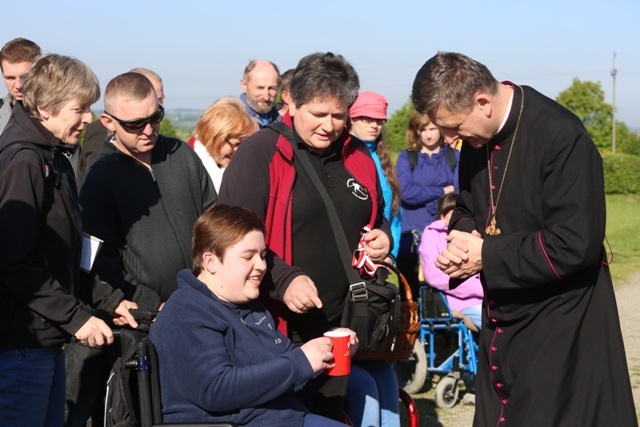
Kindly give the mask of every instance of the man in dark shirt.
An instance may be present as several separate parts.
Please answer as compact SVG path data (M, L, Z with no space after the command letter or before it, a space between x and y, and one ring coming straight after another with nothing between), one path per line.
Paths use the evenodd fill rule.
M84 142L77 155L78 159L76 170L76 179L79 189L81 186L88 169L93 163L100 152L109 134L106 128L100 120L96 120L87 126L85 130ZM157 96L159 104L164 107L164 90L162 78L158 74L151 70L139 67L129 70L143 75L149 79L153 86Z

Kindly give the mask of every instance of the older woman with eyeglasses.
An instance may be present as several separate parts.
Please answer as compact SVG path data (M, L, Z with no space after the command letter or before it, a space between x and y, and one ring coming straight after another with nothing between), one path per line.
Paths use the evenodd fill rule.
M81 273L81 267L88 272L92 267L80 257L83 243L74 174L68 156L77 144L79 136L91 119L90 105L98 99L100 91L97 78L85 64L75 59L59 55L51 54L37 58L25 82L23 105L15 104L10 121L0 138L0 409L2 423L7 425L60 426L64 424L65 374L63 345L73 338L85 345L93 347L113 343L113 333L105 322L95 317L79 297L100 309L114 314L116 324L135 323L128 310L136 305L125 300L122 291L115 291L96 277Z
M216 191L219 191L224 171L243 140L258 130L258 125L247 113L242 101L236 97L225 97L214 102L202 115L197 122L193 135L187 143L192 146L202 161L214 184Z

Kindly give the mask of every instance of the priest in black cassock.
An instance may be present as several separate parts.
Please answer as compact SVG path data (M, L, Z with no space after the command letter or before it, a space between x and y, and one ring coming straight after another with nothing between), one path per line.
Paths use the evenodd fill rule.
M428 114L447 139L464 138L459 167L460 197L450 223L449 244L438 258L437 265L455 281L480 272L485 292L480 347L474 426L546 426L638 426L614 293L603 245L606 213L602 158L580 120L565 108L531 88L496 80L485 66L459 53L438 53L420 68L413 85L413 101L417 111Z

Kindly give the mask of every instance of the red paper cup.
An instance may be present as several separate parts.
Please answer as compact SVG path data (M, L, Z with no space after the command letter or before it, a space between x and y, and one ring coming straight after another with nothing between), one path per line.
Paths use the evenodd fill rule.
M332 349L333 359L328 363L334 363L335 365L333 368L325 369L325 374L332 376L341 376L348 375L350 371L351 360L349 346L350 348L350 334L343 331L329 331L323 334L324 336L329 337L333 345Z

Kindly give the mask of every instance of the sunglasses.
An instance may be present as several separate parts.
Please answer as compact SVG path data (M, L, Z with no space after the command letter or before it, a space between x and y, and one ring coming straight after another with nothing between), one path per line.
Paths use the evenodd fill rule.
M131 131L140 131L146 128L147 124L156 125L160 123L164 117L164 108L159 105L159 109L152 115L146 118L127 121L122 120L109 113L104 110L104 114L108 115L116 121L122 127L126 130Z

